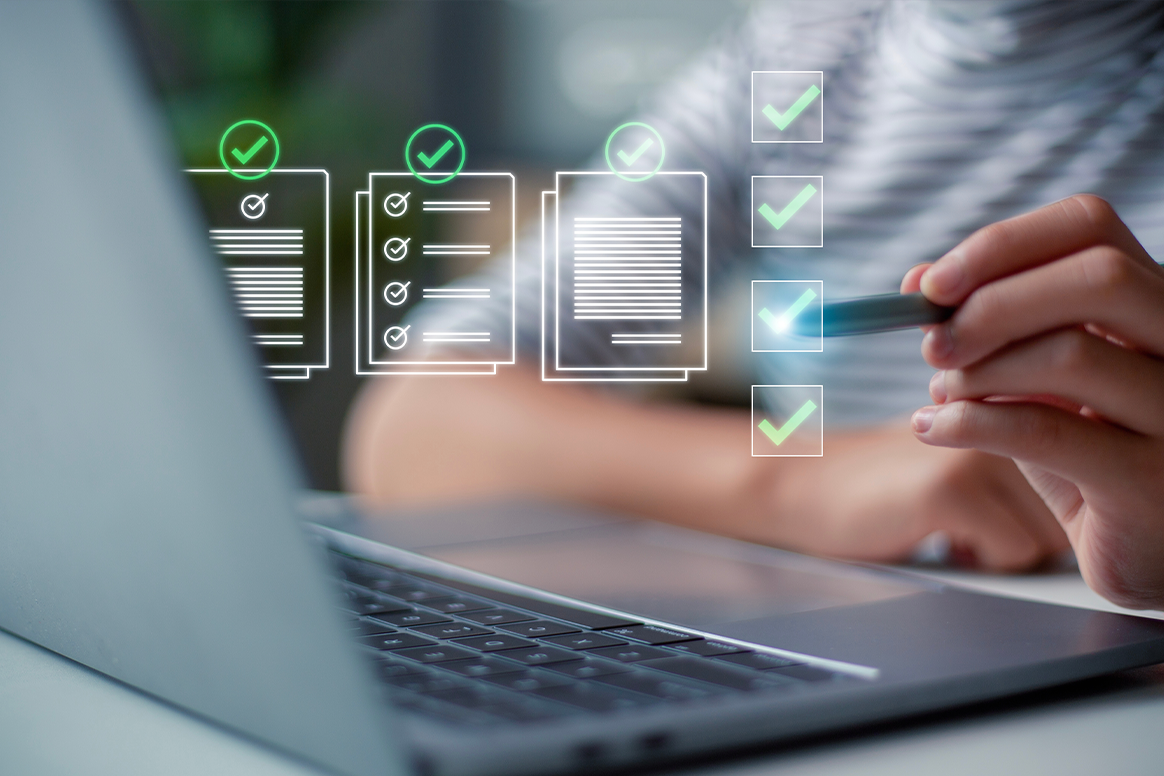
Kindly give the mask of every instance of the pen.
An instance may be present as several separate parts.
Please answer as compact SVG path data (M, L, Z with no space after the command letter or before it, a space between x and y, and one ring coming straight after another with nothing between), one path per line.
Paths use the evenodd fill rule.
M848 336L888 331L944 322L952 316L956 308L941 306L930 301L921 293L907 294L887 294L823 303L823 337ZM795 319L792 328L795 333L804 336L817 336L822 306L818 304L807 309Z

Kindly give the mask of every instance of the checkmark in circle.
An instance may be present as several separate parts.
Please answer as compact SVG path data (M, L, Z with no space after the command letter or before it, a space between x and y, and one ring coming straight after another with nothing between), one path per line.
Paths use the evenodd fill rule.
M233 148L231 153L240 163L245 165L260 150L268 144L268 138L264 135L258 138L250 147L247 151L242 152L237 148Z
M412 192L405 193L395 192L386 196L383 202L383 207L385 214L393 218L397 218L401 217L407 212L408 204L408 200Z
M250 220L256 220L260 218L265 214L266 206L266 200L270 193L265 193L262 195L254 194L250 194L244 197L240 204L240 209L243 216Z
M781 115L770 103L762 109L763 113L781 132L814 101L821 91L814 83Z
M424 164L426 168L430 169L443 158L454 145L453 141L449 139L438 149L428 156L422 151L417 154L419 160Z
M251 119L244 119L233 124L222 134L219 146L219 156L224 168L233 176L242 180L256 180L264 177L273 170L278 161L280 153L279 141L273 130L262 122ZM241 165L248 165L268 144L272 149L269 162L265 168L254 172L247 170L243 167L232 167L230 160L234 160ZM242 142L235 142L235 136ZM225 151L230 147L230 155Z
M777 214L767 203L762 203L757 210L775 229L779 230L816 194L817 190L812 184L807 184L796 196L796 197Z
M392 326L387 329L383 337L384 344L391 350L399 350L406 346L408 338L407 333L411 326Z
M758 428L777 446L784 442L816 409L817 405L812 400L808 400L778 429L765 418L758 424Z
M665 145L661 135L650 125L640 122L628 122L619 126L609 135L604 148L605 159L610 170L618 177L629 182L640 182L649 179L661 170L665 156ZM646 151L658 145L658 159L653 169L642 172L631 172L623 168L633 166ZM620 137L619 143L623 148L615 152L615 158L622 162L622 168L616 166L612 154L611 147L616 137ZM633 146L635 150L627 153L626 148Z
M388 304L394 306L399 306L405 303L408 297L408 287L412 281L405 282L393 281L386 286L383 293L383 297Z
M635 151L628 155L624 150L618 150L617 155L623 162L628 167L632 166L642 155L646 151L655 143L651 138L647 138Z
M396 262L402 261L407 256L409 243L411 238L404 238L395 237L387 239L383 247L383 254L389 261Z
M466 150L463 140L451 127L441 124L427 124L415 130L406 142L404 152L405 163L411 173L420 180L429 184L443 184L455 178L463 168L466 160ZM447 173L443 170L430 172L455 146L460 148L459 159L455 168ZM430 152L423 150L413 151L414 143L426 148L435 149ZM419 167L414 163L414 159L419 163Z

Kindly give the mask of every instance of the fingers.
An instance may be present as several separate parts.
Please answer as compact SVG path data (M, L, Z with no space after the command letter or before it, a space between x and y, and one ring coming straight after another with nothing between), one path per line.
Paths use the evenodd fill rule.
M1148 266L1115 249L1101 246L1089 249L1053 263L993 282L974 292L947 323L934 327L923 341L923 354L928 362L940 368L961 368L1008 344L1049 330L1086 323L1097 324L1132 344L1158 355L1164 355L1164 270L1153 263Z
M916 293L921 290L920 285L921 278L929 268L933 266L933 263L924 263L912 267L906 274L901 282L900 291L901 294L907 294Z
M957 448L972 448L1036 465L1081 486L1092 484L1111 489L1112 484L1124 481L1154 455L1146 447L1145 437L1117 427L1043 404L963 401L955 401L943 405L921 408L912 417L912 427L916 437L926 444Z
M977 231L936 262L920 279L920 288L930 300L943 305L959 305L978 287L998 279L1098 245L1107 245L1118 249L1141 263L1152 261L1108 203L1097 197L1084 193L1051 204L1032 212L993 224Z
M938 372L931 381L931 395L935 403L1002 396L1032 396L1053 395L1074 408L1086 406L1107 420L1144 434L1164 436L1164 362L1126 349L1079 329L1070 329L1018 343L964 369Z

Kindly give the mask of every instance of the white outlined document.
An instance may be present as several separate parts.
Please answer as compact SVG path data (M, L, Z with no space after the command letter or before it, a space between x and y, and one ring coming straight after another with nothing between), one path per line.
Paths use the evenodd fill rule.
M241 180L222 168L186 169L207 206L210 243L221 261L237 308L251 329L253 342L271 379L309 379L312 370L330 367L330 197L329 174L323 169L275 169L259 180Z
M542 375L544 380L579 381L684 381L689 372L707 369L707 178L702 172L661 172L646 181L623 181L608 172L558 172L555 192L542 192L543 258ZM635 197L651 194L643 189L659 188L658 202L685 202L683 213L629 214L614 196L604 205L562 207L560 193L589 176L609 176L604 185L633 187Z
M370 173L368 191L356 192L355 275L355 368L357 374L494 374L498 365L515 363L515 222L516 186L513 174L501 172L462 172L449 184L434 185L423 182L409 172ZM419 330L406 320L408 312L419 302L443 307L450 315L433 318L455 320L479 305L494 306L496 299L509 297L510 313L505 325L489 330ZM485 262L510 268L499 287L483 287L481 281L461 277Z

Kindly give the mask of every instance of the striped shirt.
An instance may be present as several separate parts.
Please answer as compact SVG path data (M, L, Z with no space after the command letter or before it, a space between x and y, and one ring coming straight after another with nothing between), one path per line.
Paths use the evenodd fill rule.
M713 320L732 328L731 339L747 354L751 324L747 288L751 279L823 279L827 299L895 291L910 266L937 258L982 225L1025 212L1079 191L1106 197L1153 257L1164 254L1164 8L1160 3L928 2L784 2L762 5L655 97L639 119L654 126L665 140L667 169L704 171L708 177L709 288ZM826 340L824 353L772 353L753 356L757 382L771 384L824 384L829 427L874 424L927 404L930 369L920 357L920 331L911 331ZM751 181L753 175L818 175L824 178L824 248L751 249ZM751 72L763 70L818 70L824 73L824 143L751 143ZM540 245L536 227L518 246L518 358L533 363L540 357ZM635 199L633 186L611 190L602 178L578 187L562 203L566 210L617 197L627 214L701 216L702 204L669 199L665 192ZM506 325L510 300L502 296L476 320L441 321L441 327L470 329ZM609 359L606 337L595 336L584 358ZM439 309L420 307L417 317L441 316ZM598 156L591 167L606 169Z

